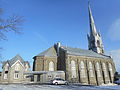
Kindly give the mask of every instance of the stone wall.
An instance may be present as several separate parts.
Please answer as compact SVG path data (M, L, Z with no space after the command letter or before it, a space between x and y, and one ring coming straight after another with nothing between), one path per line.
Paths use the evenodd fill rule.
M49 82L54 79L56 78L60 78L65 79L65 75L64 71L55 71L51 72L46 73L48 74L43 74L39 76L41 77L40 80L41 78L40 83L44 83Z
M66 53L66 58L67 56L66 61L66 80L69 80L67 81L72 82L77 83L77 82L85 84L98 85L102 84L103 83L107 83L111 82L111 84L114 80L113 81L114 77L114 76L111 77L108 65L110 63L112 65L112 69L113 73L114 74L116 70L115 71L115 66L112 59L110 58L104 59L106 58L101 58L89 57L81 56L67 55ZM80 72L80 68L79 70L80 65L79 65L81 61L83 61L85 65L85 68L84 69L87 77L83 78L83 76L81 79L80 75L81 74ZM76 72L76 78L72 78L71 75L72 77L71 72L71 61L75 61L76 69L77 74ZM89 62L93 63L92 64L93 72L93 76L95 77L90 77L90 73ZM100 69L98 70L101 75L101 77L98 77L97 73L98 73L96 69L96 63L98 62L100 66ZM108 75L105 77L105 75L102 63L105 63L106 66L106 70Z
M34 65L32 66L36 68L33 68L33 71L49 71L49 64L51 60L54 64L54 71L58 70L57 69L57 57L47 57L38 56L34 57L34 64L33 62Z
M1 83L19 83L30 82L30 78L26 78L26 75L24 75L25 69L25 67L18 61L19 62L15 63L15 65L14 65L10 67L9 66L8 75L7 79L4 78L5 69L4 67L2 73L1 78ZM18 78L15 78L15 74L16 70L15 69L16 64L20 64L19 65L19 70L17 71L18 75Z
M49 63L52 62L54 63L54 71L57 71L57 57L42 57L42 56L36 56L36 57L34 57L34 63L33 63L33 71L49 71ZM43 82L44 81L43 78L45 79L46 75L34 75L34 80L35 82ZM46 81L46 80L45 81Z
M57 59L57 57L48 57L36 56L34 59L34 71L49 71L49 64L51 60L54 64L54 71L56 71L60 70L65 72L65 79L72 83L91 84L89 85L100 85L104 83L109 83L114 81L114 74L116 70L115 71L115 66L113 61L112 58L99 58L95 57L79 56L67 54L64 50L60 49L60 53ZM46 77L48 81L48 77L51 75L45 76L40 75L42 76L38 78L40 78L41 79ZM111 69L109 68L109 64L111 64L112 70L113 75L111 75ZM84 67L80 65L81 62L84 63ZM74 65L71 64L71 62L74 62ZM39 77L35 76L37 80L37 78ZM73 66L73 68L70 67ZM71 73L74 72L76 73ZM98 66L97 64L98 62Z

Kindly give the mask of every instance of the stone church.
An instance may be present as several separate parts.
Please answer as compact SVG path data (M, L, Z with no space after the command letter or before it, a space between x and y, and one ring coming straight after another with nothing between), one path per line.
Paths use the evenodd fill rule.
M64 71L65 75L64 79L72 83L77 83L93 85L98 85L110 83L113 83L114 79L114 74L116 70L115 67L115 65L112 58L111 57L104 54L104 49L100 33L98 33L95 25L94 18L93 18L91 9L89 4L88 12L89 11L90 29L90 33L91 34L87 35L88 39L88 49L90 50L79 49L81 48L75 48L63 46L59 43L56 44L52 46L48 49L37 55L32 59L34 59L33 66L33 71L50 71L55 72L60 71ZM50 77L48 74L47 79L51 78L52 79L53 79L51 75ZM42 76L41 74L39 77L39 81L42 77ZM56 76L56 77L60 77L58 73ZM38 77L35 78L38 79Z

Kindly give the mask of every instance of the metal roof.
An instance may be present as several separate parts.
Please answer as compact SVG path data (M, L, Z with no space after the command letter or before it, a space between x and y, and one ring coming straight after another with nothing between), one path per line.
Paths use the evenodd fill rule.
M50 73L64 73L64 71L30 71L28 72L24 72L24 74L37 75Z
M52 47L51 47L43 52L37 55L38 56L46 56L53 57L57 57L57 53L53 45Z
M75 48L62 46L60 48L65 51L69 54L72 55L85 56L91 57L104 58L109 58L111 57L106 55L100 54L99 54L91 50L87 50L78 48ZM38 56L44 56L53 57L57 57L57 53L54 46L51 47L45 51L37 55Z
M62 46L60 47L67 52L69 54L74 55L87 56L91 57L104 58L111 58L109 56L105 55L99 54L91 50L86 50L78 48L75 48Z

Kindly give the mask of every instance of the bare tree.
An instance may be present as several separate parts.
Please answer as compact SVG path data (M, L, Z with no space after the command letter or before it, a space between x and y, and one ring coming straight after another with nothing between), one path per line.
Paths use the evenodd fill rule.
M20 28L21 24L24 20L23 21L23 17L15 15L11 16L6 19L1 18L2 12L3 14L3 9L0 8L0 40L6 40L7 39L5 33L5 32L9 32L12 31L16 33L21 33L21 29Z
M0 9L0 41L3 40L7 40L6 32L11 32L12 31L19 34L21 33L21 27L20 29L22 22L23 24L23 20L24 21L22 16L14 15L7 18L2 18L3 13L3 9L1 7ZM1 57L1 52L3 49L0 45L0 59Z

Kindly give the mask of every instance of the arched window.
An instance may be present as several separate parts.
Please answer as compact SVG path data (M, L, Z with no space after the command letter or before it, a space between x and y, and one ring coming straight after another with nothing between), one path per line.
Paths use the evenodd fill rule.
M97 61L96 66L96 70L100 70L100 65Z
M51 61L50 60L49 67L49 71L54 71L54 63Z
M109 63L109 69L111 77L114 77L113 71L111 63Z
M102 63L104 74L105 77L109 77L108 76L106 65L105 63Z
M110 62L109 65L109 70L112 71L112 66Z
M100 66L100 65L97 61L96 65L97 77L101 77Z
M75 61L72 60L71 63L71 68L72 78L76 78L76 68Z
M93 70L93 66L91 62L89 62L89 69L92 70Z
M81 61L80 64L80 69L85 69L85 66L83 61Z
M93 66L91 62L89 62L89 75L90 77L94 77L93 68Z
M80 77L86 77L85 69L85 65L83 61L81 61L80 64L79 68L80 66Z

